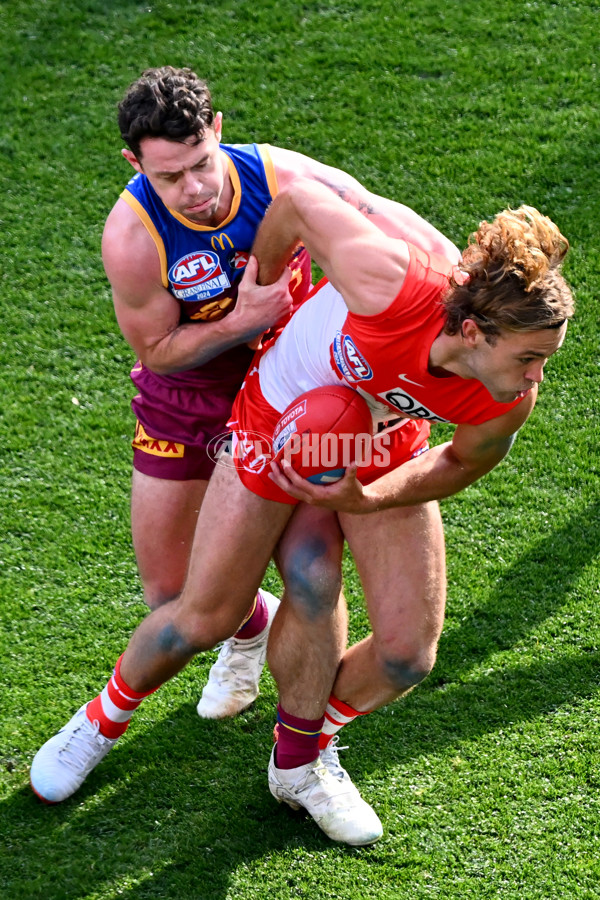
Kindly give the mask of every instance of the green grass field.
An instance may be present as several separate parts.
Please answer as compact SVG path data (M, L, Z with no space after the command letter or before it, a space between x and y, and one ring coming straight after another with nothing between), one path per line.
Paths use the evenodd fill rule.
M600 584L598 234L600 223L599 4L585 0L477 3L472 0L304 0L185 0L144 4L130 0L5 0L0 5L0 220L2 228L0 371L0 497L2 548L0 552L0 897L4 900L264 900L345 898L388 900L525 900L600 897L599 621ZM344 763L385 824L385 838L371 849L354 850L333 844L308 820L275 803L265 782L277 693L267 673L257 703L239 718L219 724L198 720L194 704L213 656L199 659L142 706L123 740L72 799L57 807L43 807L28 788L28 767L38 747L102 686L144 612L129 533L131 353L118 331L98 251L103 221L131 172L121 157L114 110L124 89L147 65L190 65L210 82L228 142L265 141L296 149L349 170L373 190L410 204L461 245L480 220L507 206L533 204L554 219L573 244L565 270L579 305L564 347L548 366L538 405L507 460L485 479L443 505L448 547L449 603L437 666L411 697L348 727ZM352 562L345 562L353 642L369 631ZM275 571L268 572L268 587L280 589Z

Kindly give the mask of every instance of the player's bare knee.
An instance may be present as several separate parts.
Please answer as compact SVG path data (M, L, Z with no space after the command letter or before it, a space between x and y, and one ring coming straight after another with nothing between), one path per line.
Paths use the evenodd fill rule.
M332 527L332 523L313 514L308 519L292 520L294 527L281 545L277 561L286 589L286 599L298 615L312 623L323 616L330 617L336 609L341 589L341 557L343 546L343 538L338 526Z
M406 652L392 655L386 655L381 661L383 673L386 680L397 690L399 694L404 693L421 683L430 673L435 662L435 654L430 652Z
M156 647L161 654L174 658L186 659L198 652L191 641L189 635L183 632L172 622L168 622L157 634L155 638Z
M227 639L233 635L239 626L239 622L232 620L225 621L222 616L210 613L182 609L174 618L173 626L178 637L182 644L195 654L201 652L212 649L219 643Z
M302 557L288 559L283 575L286 591L286 598L298 614L312 622L323 616L330 616L335 610L341 589L341 573L338 565L333 564L325 557L313 558L311 565L307 567L302 566Z

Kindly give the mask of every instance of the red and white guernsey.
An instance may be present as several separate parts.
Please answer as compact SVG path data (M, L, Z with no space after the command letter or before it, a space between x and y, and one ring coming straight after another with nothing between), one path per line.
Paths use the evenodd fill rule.
M365 398L372 412L375 433L386 421L395 420L394 427L408 452L394 455L392 468L407 460L427 439L430 423L479 424L506 413L521 400L506 404L496 402L485 387L475 379L467 380L455 375L433 375L429 370L430 349L444 325L444 310L441 301L455 267L446 259L409 245L409 265L401 290L386 311L370 316L358 315L349 311L340 293L324 278L294 315L275 343L256 359L235 402L230 423L238 438L253 434L270 435L282 411L300 394L318 386L342 383L357 391ZM243 482L256 493L265 493L240 471ZM261 469L249 459L242 468L249 473ZM380 469L373 477L383 475Z

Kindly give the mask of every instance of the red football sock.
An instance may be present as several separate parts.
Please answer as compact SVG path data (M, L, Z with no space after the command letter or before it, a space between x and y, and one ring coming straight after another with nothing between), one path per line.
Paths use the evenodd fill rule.
M275 753L276 767L283 769L291 769L314 761L319 755L318 741L323 721L322 717L316 720L309 720L290 715L279 704L277 710L277 741Z
M325 714L322 732L319 741L319 749L322 750L326 748L336 733L345 725L354 720L358 716L366 715L371 711L366 711L362 712L339 700L332 694L329 699Z
M241 626L234 636L237 639L248 640L255 637L264 630L268 622L268 608L260 590L259 590L254 601Z
M123 679L120 673L122 655L117 662L112 677L101 693L87 705L86 714L90 722L98 721L100 733L110 739L115 739L121 736L127 728L131 717L144 698L155 692L160 685L147 692L137 692L132 690Z

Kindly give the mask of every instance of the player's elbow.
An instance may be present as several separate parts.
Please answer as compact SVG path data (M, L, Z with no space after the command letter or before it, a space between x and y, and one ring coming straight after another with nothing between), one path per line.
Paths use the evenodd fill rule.
M141 354L137 357L143 368L144 368L155 374L160 376L169 375L181 370L181 367L177 367L166 365L156 358L155 360L151 354Z
M506 437L496 440L485 447L482 453L482 465L486 471L489 471L501 462L509 453L516 439L516 432Z
M198 361L191 361L185 357L182 353L174 354L165 344L164 338L152 344L143 346L138 353L138 358L143 367L157 375L169 375L184 371L202 363L202 360Z
M509 436L488 441L478 446L476 451L463 456L451 446L447 449L448 457L458 475L459 491L475 482L487 474L501 462L508 454L516 438L516 433Z

